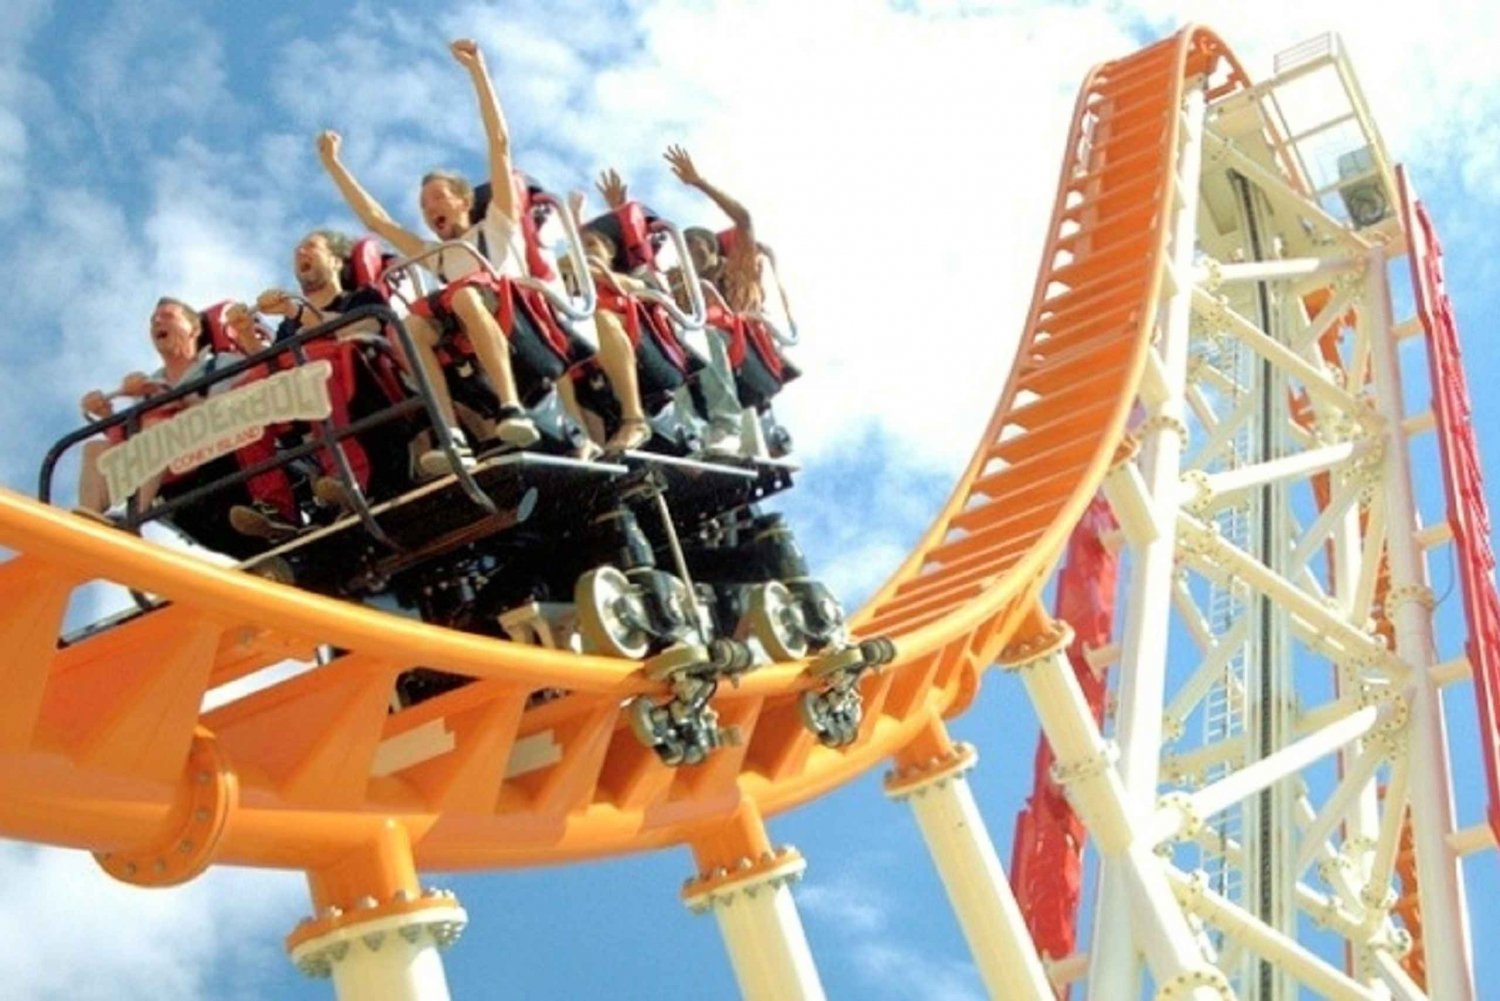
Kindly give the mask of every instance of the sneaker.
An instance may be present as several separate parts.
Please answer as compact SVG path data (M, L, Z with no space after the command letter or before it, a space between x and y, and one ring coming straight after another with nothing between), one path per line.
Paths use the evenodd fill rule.
M532 420L518 407L509 406L501 408L494 425L495 436L504 442L517 448L525 448L539 440L540 434Z
M229 512L229 521L234 530L243 535L275 542L282 541L297 534L297 528L285 520L278 509L268 502L258 500L249 505L234 505Z
M441 448L432 448L422 454L418 460L418 467L423 476L432 478L448 475L454 472L448 453ZM449 433L452 439L454 450L461 465L466 469L472 469L475 464L475 459L466 437L460 428L450 428Z
M324 475L317 478L313 485L313 494L320 505L343 514L352 513L355 509L352 497L342 481L336 477Z
M720 433L716 435L711 431L705 447L706 454L710 455L728 457L738 456L742 454L742 443L739 436L731 433Z

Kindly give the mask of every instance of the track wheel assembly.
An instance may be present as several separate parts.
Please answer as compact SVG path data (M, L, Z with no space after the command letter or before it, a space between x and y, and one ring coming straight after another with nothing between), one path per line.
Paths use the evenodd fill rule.
M863 715L862 698L858 687L864 675L891 662L896 656L895 646L888 637L878 636L826 653L808 669L819 681L820 685L803 693L798 701L803 724L827 747L841 747L850 744L857 738Z
M671 685L671 697L661 703L651 696L638 696L627 706L627 715L633 731L642 743L654 749L664 763L671 766L699 764L718 747L739 745L740 735L736 728L720 728L717 713L710 703L720 680L735 677L750 667L752 660L749 649L739 641L717 638L705 647L679 643L646 662L646 674L654 680L665 680Z
M652 639L645 610L638 592L623 573L613 566L601 566L582 575L575 584L574 595L579 627L583 638L585 651L629 659L638 659L645 656L650 647Z
M746 610L739 629L742 638L755 638L773 662L782 662L796 660L806 655L808 648L808 636L796 599L785 585L777 580L753 586L747 595Z

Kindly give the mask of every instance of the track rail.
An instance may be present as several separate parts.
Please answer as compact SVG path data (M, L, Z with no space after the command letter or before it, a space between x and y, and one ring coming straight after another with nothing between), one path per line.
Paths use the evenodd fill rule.
M991 420L949 501L906 562L853 621L857 633L892 635L899 653L891 668L864 681L866 716L858 741L840 751L821 747L800 723L796 696L812 683L800 663L759 670L715 699L723 724L740 727L745 742L694 768L670 769L636 741L620 714L623 697L656 689L632 662L574 655L455 632L286 588L159 548L14 495L0 492L0 543L18 554L0 566L5 703L0 704L0 834L93 850L114 874L141 884L180 882L216 861L320 870L396 824L405 829L419 866L446 869L531 865L700 841L737 816L784 811L835 788L882 761L922 750L938 720L968 706L984 669L1009 645L1024 644L1047 619L1038 604L1041 588L1116 455L1147 358L1165 281L1168 208L1185 193L1173 173L1184 89L1202 78L1213 97L1249 82L1222 43L1207 30L1189 29L1126 58L1093 69L1077 101L1038 278L1016 361ZM72 589L97 577L162 595L172 604L64 649L56 641ZM291 656L308 656L319 643L351 651L325 666L202 714L203 693ZM387 713L387 695L398 672L420 665L474 675L478 682L397 713ZM527 710L529 692L555 686L571 695Z

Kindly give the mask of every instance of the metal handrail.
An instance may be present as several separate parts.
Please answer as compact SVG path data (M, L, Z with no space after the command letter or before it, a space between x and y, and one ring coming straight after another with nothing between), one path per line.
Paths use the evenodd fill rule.
M579 321L592 318L594 310L595 293L591 287L582 295L587 309L574 306L570 298L561 295L550 285L529 276L504 276L497 272L488 258L480 252L474 244L465 240L450 240L431 245L418 254L397 261L386 268L383 274L387 276L402 272L410 272L420 294L426 295L426 282L422 275L412 269L449 249L461 250L473 258L479 270L496 282L504 278L522 287L542 294L553 308L572 320ZM564 211L565 228L570 230L570 241L577 239L576 227L572 226L570 215ZM570 259L582 261L581 244L575 246L570 243Z
M683 275L683 283L688 292L691 315L683 313L675 299L668 295L649 288L644 288L631 293L638 298L662 306L674 323L685 330L698 331L703 329L706 321L706 308L698 284L699 280L683 235L675 225L665 220L658 219L652 225L652 229L666 232L673 243Z
M139 432L144 415L196 395L289 353L299 365L306 361L303 345L369 318L391 327L406 358L417 358L415 344L400 318L387 305L370 305L357 308L302 331L292 337L149 398L115 415L90 422L57 440L44 456L39 475L38 498L51 504L53 476L60 457L77 444L117 426L124 426L127 437ZM364 524L374 537L394 546L373 519L339 442L360 430L383 423L416 408L408 403L397 405L343 429L336 429L327 418L321 424L322 439L287 451L165 503L143 514L137 510L137 497L133 493L127 504L127 525L132 528L161 517L207 495L325 447L334 449L340 478ZM432 386L421 366L412 364L409 370L439 447L444 450L466 495L490 514L498 513L494 504L459 460L447 423L438 407ZM389 346L375 339L381 350L389 351Z

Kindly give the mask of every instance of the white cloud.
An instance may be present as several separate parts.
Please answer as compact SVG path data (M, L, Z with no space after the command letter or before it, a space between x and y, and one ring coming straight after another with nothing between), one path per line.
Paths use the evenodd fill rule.
M883 884L868 877L868 859L856 875L846 868L827 876L812 872L796 892L797 903L810 920L831 927L846 950L858 975L865 983L865 996L899 998L905 1001L966 1001L983 997L973 963L931 956L908 941L893 926L898 924L897 904Z
M866 934L882 932L886 927L892 904L888 897L873 883L840 876L825 880L813 876L808 878L796 891L797 903L808 915L837 926L850 934Z
M0 912L0 978L6 997L18 1001L114 1001L125 998L186 1001L212 996L230 1001L262 997L272 964L287 962L276 941L275 930L288 931L308 908L305 885L295 874L243 869L217 869L181 888L149 890L123 885L104 874L86 853L0 843L0 871L6 890ZM226 997L224 985L236 985Z

